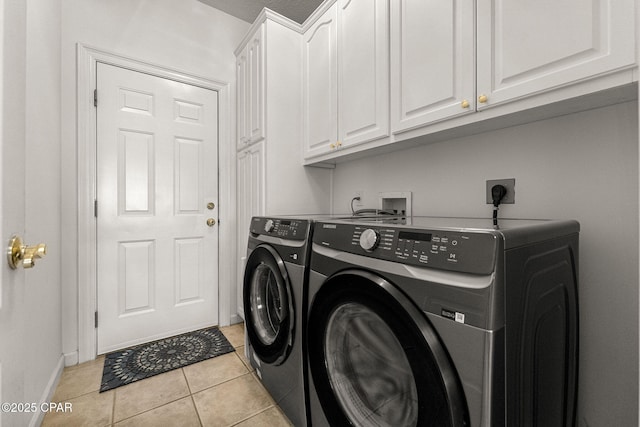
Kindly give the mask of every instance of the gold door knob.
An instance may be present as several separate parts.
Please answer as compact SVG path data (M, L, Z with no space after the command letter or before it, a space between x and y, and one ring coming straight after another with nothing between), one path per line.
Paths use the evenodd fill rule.
M208 204L207 202L207 209L212 210L215 208L215 204L213 202L209 202Z
M342 142L341 141L337 141L336 145L337 145L338 148L342 146Z
M485 95L483 94L478 97L478 102L481 103L487 103L488 99L489 98Z
M23 268L32 268L35 264L35 260L44 257L47 252L46 245L43 243L33 246L27 246L23 244L22 239L18 236L13 236L9 244L7 255L9 266L13 269L17 269L22 262Z
M23 266L25 268L32 268L35 264L35 259L39 259L45 256L47 252L46 246L43 242L39 244L34 246L27 246L24 251Z
M212 218L208 218L206 221L206 223L209 227L213 227L216 223L216 220Z
M332 143L329 145L331 150L335 149L336 147L337 146L333 143Z
M461 102L461 107L464 108L464 109L469 108L470 104L468 100L467 101L466 99Z

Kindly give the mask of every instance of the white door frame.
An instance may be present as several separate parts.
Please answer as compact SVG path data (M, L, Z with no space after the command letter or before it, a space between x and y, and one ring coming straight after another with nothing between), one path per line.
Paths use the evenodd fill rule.
M228 247L234 240L233 236L235 208L235 198L231 191L235 174L232 159L230 125L231 111L230 84L208 79L90 47L79 43L77 49L77 134L78 222L77 226L78 260L77 270L78 290L78 363L95 359L97 352L97 334L94 317L97 308L96 227L94 212L94 201L96 197L96 118L93 95L96 79L96 64L100 62L217 91L219 98L219 153L218 158L219 218L222 225L219 229L219 247ZM233 283L234 250L219 250L219 277L219 325L228 325L231 320L231 294L229 284Z

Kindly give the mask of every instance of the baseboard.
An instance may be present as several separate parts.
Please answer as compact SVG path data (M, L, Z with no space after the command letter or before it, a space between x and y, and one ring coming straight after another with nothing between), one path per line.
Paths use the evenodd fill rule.
M41 408L43 404L47 404L51 402L65 365L65 356L61 355L55 368L51 375L46 387L39 402L39 408ZM36 427L41 425L46 413L41 410L37 410L34 414L30 421L29 426L32 427Z
M231 325L243 322L244 321L242 317L240 315L236 314L230 317L230 325Z
M74 352L63 354L64 360L64 365L65 367L77 365L79 362L79 356L78 351L74 351Z

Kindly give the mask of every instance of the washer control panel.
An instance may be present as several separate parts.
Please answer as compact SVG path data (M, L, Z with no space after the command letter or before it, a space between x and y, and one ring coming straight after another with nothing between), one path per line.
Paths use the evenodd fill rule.
M315 226L314 243L337 250L410 265L487 275L493 271L496 253L496 236L491 233L481 232L466 232L451 230L428 230L379 226L326 223L321 223Z
M267 235L289 240L304 240L306 239L310 221L297 219L272 218L262 217L253 217L251 223L250 232L255 235Z

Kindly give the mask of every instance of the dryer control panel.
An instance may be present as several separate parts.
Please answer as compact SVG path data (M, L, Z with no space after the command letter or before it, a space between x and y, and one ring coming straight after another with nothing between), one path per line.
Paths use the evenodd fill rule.
M253 217L250 226L250 232L254 235L267 235L288 240L304 240L307 238L309 226L309 221L297 219L271 218L265 217Z
M496 236L490 233L441 230L429 230L367 225L358 225L334 223L321 223L315 227L313 243L340 251L411 265L477 274L490 274L493 270L496 257Z

